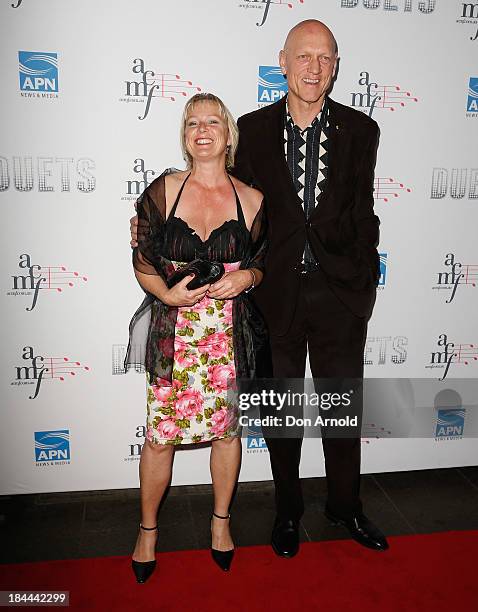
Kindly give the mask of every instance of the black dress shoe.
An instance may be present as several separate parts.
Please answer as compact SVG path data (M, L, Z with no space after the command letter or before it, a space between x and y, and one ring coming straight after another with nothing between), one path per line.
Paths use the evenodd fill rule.
M299 550L299 535L298 522L291 520L284 520L276 519L276 521L272 533L271 545L275 553L279 556L287 558L291 558L295 556Z
M328 511L325 511L325 515L333 524L343 526L348 529L352 538L360 544L373 550L384 551L390 548L384 535L366 516L361 513L350 519L346 520L337 517Z
M131 563L132 565L132 569L135 575L137 583L145 583L153 573L156 567L156 560L154 560L143 562L136 561L132 559ZM151 528L147 528L140 524L140 528L145 531L149 531L158 530L157 526Z
M212 558L217 565L224 571L229 571L233 558L235 550L233 549L225 551L220 551L211 547L211 554ZM230 515L225 516L221 516L213 512L213 516L220 519L229 519Z

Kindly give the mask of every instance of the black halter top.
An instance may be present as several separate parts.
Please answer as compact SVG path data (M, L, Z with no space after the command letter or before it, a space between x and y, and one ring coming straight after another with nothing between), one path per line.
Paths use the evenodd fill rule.
M204 242L183 219L175 215L177 207L185 185L189 177L190 173L184 181L179 191L173 206L165 224L164 233L163 255L172 261L181 262L189 262L197 258L226 263L241 261L245 256L250 240L250 234L246 224L240 201L233 183L230 177L229 178L235 194L237 214L237 219L227 220L220 226L212 230L208 238Z

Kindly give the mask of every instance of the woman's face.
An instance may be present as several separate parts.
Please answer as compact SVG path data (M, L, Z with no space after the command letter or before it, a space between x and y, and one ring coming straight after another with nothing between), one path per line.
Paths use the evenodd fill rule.
M227 124L222 117L218 106L214 101L207 101L196 102L190 110L186 119L185 132L186 148L194 160L207 160L225 156L226 150L226 146L230 144Z

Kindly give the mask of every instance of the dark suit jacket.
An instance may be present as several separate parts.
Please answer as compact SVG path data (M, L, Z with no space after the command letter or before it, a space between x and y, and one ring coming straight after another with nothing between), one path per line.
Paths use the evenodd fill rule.
M232 173L243 181L260 189L265 196L269 230L269 251L266 257L264 281L254 292L255 300L266 319L271 334L284 335L289 329L295 309L300 279L297 267L302 260L306 236L323 273L336 296L357 316L368 318L372 312L379 273L379 259L377 251L379 218L373 212L373 178L379 132L376 122L364 114L329 99L329 170L327 183L318 203L307 222L300 200L295 190L285 156L283 134L284 127L285 97L278 102L245 115L238 120L240 135L235 167Z

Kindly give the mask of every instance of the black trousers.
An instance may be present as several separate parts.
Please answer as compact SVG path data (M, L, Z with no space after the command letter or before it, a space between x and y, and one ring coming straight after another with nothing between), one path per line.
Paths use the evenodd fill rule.
M368 320L354 316L332 292L320 270L301 275L301 282L296 311L291 326L285 336L271 336L272 365L274 378L303 378L305 373L307 349L313 378L343 377L354 378L363 378L363 355ZM323 438L322 442L325 460L328 495L326 509L345 520L361 510L361 503L359 499L361 438ZM301 456L302 438L266 438L275 485L277 513L280 518L299 520L303 513L304 506L299 474L299 465Z

